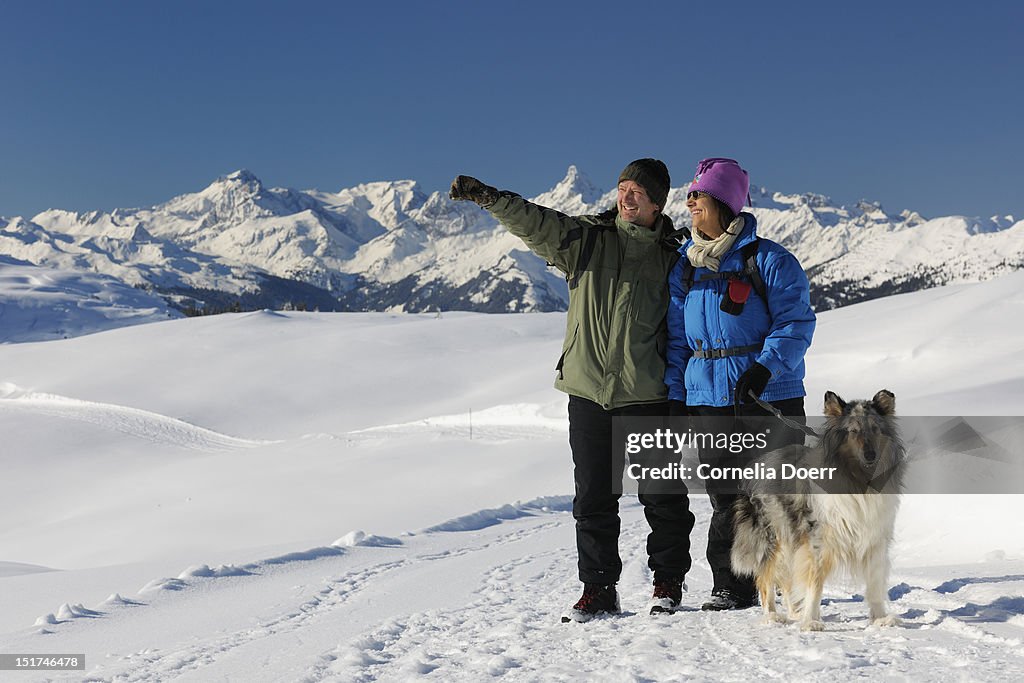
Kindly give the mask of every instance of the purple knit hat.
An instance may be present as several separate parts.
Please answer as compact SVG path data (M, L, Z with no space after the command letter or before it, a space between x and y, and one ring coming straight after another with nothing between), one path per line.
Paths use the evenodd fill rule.
M726 158L709 158L700 161L688 192L698 191L708 194L722 202L732 210L734 214L739 214L745 204L745 200L749 200L749 175L735 160Z

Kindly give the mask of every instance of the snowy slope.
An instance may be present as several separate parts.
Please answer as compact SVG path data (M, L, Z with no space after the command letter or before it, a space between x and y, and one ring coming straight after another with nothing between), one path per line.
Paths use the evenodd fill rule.
M0 428L5 475L0 481L0 652L85 652L88 680L389 681L419 677L473 681L499 676L512 680L859 679L868 678L1018 680L1024 673L1024 496L906 496L900 513L890 595L904 628L869 630L858 587L836 583L826 591L825 633L762 627L755 613L709 614L690 610L665 619L642 614L651 581L642 552L646 523L634 500L623 504L623 615L583 626L557 622L561 610L577 597L564 396L549 388L564 326L564 315L412 315L254 312L136 326L68 340L0 346ZM1019 368L1024 304L1024 272L976 285L949 287L861 304L823 314L808 362L810 411L827 388L852 398L891 388L902 414L1023 414L1024 375ZM704 497L694 495L693 569L684 603L695 609L711 586L703 549L710 509ZM52 676L80 680L82 673Z
M568 292L563 279L471 202L453 202L442 192L426 193L412 180L369 182L335 192L266 187L252 172L240 170L219 178L198 192L182 195L154 207L79 213L53 209L27 219L0 220L0 253L39 265L80 269L105 274L163 295L174 306L223 310L238 302L244 310L300 304L311 310L400 311L467 310L497 312L565 310ZM842 207L815 193L785 194L757 186L750 192L761 235L783 243L798 256L811 277L813 303L818 310L937 285L988 279L1024 267L1024 228L1010 216L987 219L948 217L927 220L911 210L892 215L870 201ZM614 189L606 191L573 165L554 188L532 199L569 214L596 213L615 205ZM667 211L680 227L689 224L684 184L670 190Z
M182 317L181 313L168 307L163 299L127 286L114 278L85 271L41 267L0 255L0 343L63 339L128 325L139 324Z

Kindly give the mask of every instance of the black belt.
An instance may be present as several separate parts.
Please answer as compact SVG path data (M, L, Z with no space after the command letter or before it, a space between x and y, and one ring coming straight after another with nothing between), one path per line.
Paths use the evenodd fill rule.
M744 355L750 353L761 351L763 344L752 345L728 348L707 348L709 349L700 348L694 350L693 357L701 359L719 359L734 356Z

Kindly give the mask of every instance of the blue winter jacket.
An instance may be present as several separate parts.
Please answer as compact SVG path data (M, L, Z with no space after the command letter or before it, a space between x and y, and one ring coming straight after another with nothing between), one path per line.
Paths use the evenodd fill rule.
M688 262L685 252L692 244L690 240L680 248L681 257L669 276L670 303L667 315L668 337L666 382L670 400L684 401L687 405L728 406L734 403L733 393L738 377L756 361L771 371L772 376L761 398L769 402L804 396L805 354L811 342L816 320L810 305L808 280L797 259L780 244L761 238L756 260L766 288L768 302L752 290L739 316L721 312L720 305L728 284L726 279L701 280L701 276L713 273L704 267L694 269L693 286L685 296L684 265ZM744 245L756 239L756 220L752 214L740 213L746 222L740 235L721 261L720 271L742 271L744 267L741 251ZM715 359L694 358L693 353L700 339L704 348L731 348L754 345L761 346L761 351Z

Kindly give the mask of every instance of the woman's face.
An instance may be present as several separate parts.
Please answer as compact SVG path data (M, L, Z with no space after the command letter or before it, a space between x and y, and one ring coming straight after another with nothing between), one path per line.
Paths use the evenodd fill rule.
M693 228L699 231L708 238L715 239L724 232L721 226L721 217L718 205L712 197L701 192L690 192L687 197L687 207L691 213Z

